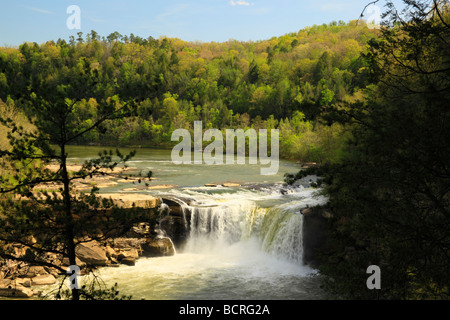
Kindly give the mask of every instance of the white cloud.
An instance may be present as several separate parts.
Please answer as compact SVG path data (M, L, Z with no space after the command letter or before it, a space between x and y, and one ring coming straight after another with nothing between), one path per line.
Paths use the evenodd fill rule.
M157 15L156 19L159 20L164 20L165 18L173 16L183 12L183 11L189 7L189 5L187 4L181 4L177 6L176 6L165 12L158 15Z
M233 6L239 5L240 6L250 6L250 3L246 1L241 0L233 1L235 0L230 0L230 4Z
M36 12L52 15L52 14L56 14L55 13L50 11L34 7L22 6L23 7Z

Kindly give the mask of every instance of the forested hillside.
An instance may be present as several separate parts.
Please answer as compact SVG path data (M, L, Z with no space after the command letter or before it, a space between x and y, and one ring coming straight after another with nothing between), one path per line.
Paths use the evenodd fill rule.
M125 36L115 33L102 37L94 31L68 40L49 41L43 44L25 43L18 48L0 48L0 103L27 113L27 105L34 95L40 96L43 90L65 92L70 88L79 88L80 96L67 98L73 100L74 116L79 129L91 127L100 116L99 101L111 99L120 105L131 99L138 103L136 116L105 122L104 126L93 130L73 143L132 146L169 147L172 130L180 128L192 129L194 121L202 119L204 129L213 128L276 128L280 129L280 153L282 157L306 161L337 161L342 155L342 144L346 137L344 125L320 121L324 109L337 101L354 101L362 96L361 90L368 85L368 70L360 55L366 48L367 42L378 34L376 29L370 29L361 21L346 23L341 21L308 28L279 37L257 42L243 42L231 40L224 43L194 43L172 38L144 39L133 35Z
M94 31L64 40L22 44L19 48L0 48L0 154L1 158L0 193L33 197L32 188L43 182L61 182L62 201L55 196L46 202L34 197L34 202L51 206L51 210L40 211L40 206L12 206L6 197L1 206L0 240L10 243L23 241L24 236L44 231L43 243L26 245L40 252L62 242L67 250L63 252L75 264L76 237L86 236L88 222L96 229L97 223L89 205L94 199L94 189L88 198L80 200L72 195L72 180L103 174L100 168L113 170L118 164L107 151L96 159L87 161L74 178L67 169L67 146L71 144L113 146L170 147L177 143L171 141L172 131L182 128L193 130L194 121L202 120L204 128L280 129L280 155L285 158L321 164L285 177L288 184L311 173L317 175L322 194L329 200L325 205L308 208L309 213L323 218L327 236L317 254L317 267L327 290L343 298L358 299L449 299L450 267L450 139L450 6L447 0L404 0L406 8L402 17L389 0L382 27L370 30L362 21L340 22L314 26L279 37L256 42L199 43L164 37L159 39L120 35L116 32L104 37ZM381 288L372 291L366 284L368 266L378 266L381 271ZM54 159L62 168L56 172L39 167ZM129 161L135 154L123 155L117 151L121 162ZM60 239L48 238L45 230L56 231ZM65 228L56 230L48 221ZM85 213L84 220L79 220L79 213ZM48 213L57 218L46 219Z

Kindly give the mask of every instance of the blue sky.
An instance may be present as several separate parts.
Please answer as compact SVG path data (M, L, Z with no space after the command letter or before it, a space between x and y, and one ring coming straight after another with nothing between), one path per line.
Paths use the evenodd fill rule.
M129 0L125 1L111 0L90 1L82 0L29 0L9 1L1 0L0 13L0 45L15 46L27 41L42 43L48 40L66 39L80 31L86 34L93 30L97 31L101 36L106 36L115 31L125 35L133 34L145 38L152 36L156 38L163 36L176 37L187 41L222 42L230 39L259 41L299 30L307 26L341 20L346 21L357 19L365 5L372 0L217 0ZM68 30L66 23L68 18L67 9L71 4L79 6L81 13L81 29ZM380 7L383 9L384 1L380 1Z

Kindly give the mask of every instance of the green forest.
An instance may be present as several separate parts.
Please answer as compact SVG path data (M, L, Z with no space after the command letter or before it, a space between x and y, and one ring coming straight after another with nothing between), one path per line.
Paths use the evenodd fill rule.
M326 108L339 101L354 101L364 96L363 90L370 84L367 65L360 55L367 51L367 43L377 35L377 30L370 30L363 22L353 21L346 23L341 21L308 28L268 40L256 42L194 43L171 38L149 39L112 33L105 38L92 31L85 36L80 32L77 39L52 41L39 45L35 43L24 43L18 49L0 48L0 100L9 107L16 106L22 112L27 112L26 101L30 100L30 96L53 87L63 91L81 84L87 91L74 93L66 98L74 100L73 117L80 127L89 127L99 118L98 105L103 101L114 98L120 105L133 98L137 105L134 115L105 123L102 128L93 130L72 143L153 147L172 147L171 134L177 128L192 129L194 121L202 120L204 128L280 129L280 154L285 158L317 162L338 161L346 135L345 125L324 123L320 118Z
M285 159L318 163L314 167L286 176L287 185L311 173L320 176L321 192L330 199L326 206L312 209L330 213L327 225L330 236L320 252L319 270L324 277L324 287L341 297L353 299L450 299L450 13L448 1L419 1L408 1L404 17L400 17L393 5L387 7L381 28L369 28L362 20L332 22L313 26L263 41L191 42L165 37L157 39L114 33L103 36L94 31L65 40L49 41L43 44L24 43L17 48L0 47L0 147L2 159L1 192L32 197L29 187L44 181L62 181L63 202L52 199L69 222L64 224L66 247L71 263L75 264L74 235L88 231L75 228L74 212L88 210L70 195L71 176L67 173L65 148L69 145L85 145L172 148L171 133L178 128L193 130L194 121L202 120L204 129L280 129L280 156ZM2 208L14 209L21 213L14 218L0 210L0 216L9 228L0 227L0 241L11 242L34 230L24 222L35 218L43 228L47 225L28 207L14 206L4 198ZM377 264L383 271L383 289L371 291L360 287L367 279L366 268ZM118 163L105 153L78 172L78 179L97 173L100 167L114 168ZM47 160L56 158L62 165L57 177L37 167ZM22 229L22 233L9 234L12 225ZM50 150L49 144L59 146L59 153ZM123 162L133 156L117 154ZM94 199L86 196L85 202L93 206Z

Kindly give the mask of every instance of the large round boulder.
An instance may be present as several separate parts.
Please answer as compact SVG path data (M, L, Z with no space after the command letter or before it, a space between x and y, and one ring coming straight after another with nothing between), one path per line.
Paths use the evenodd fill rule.
M173 244L170 238L166 237L157 237L155 238L147 238L145 242L142 245L142 256L147 257L152 257L171 256L175 254L175 249Z

